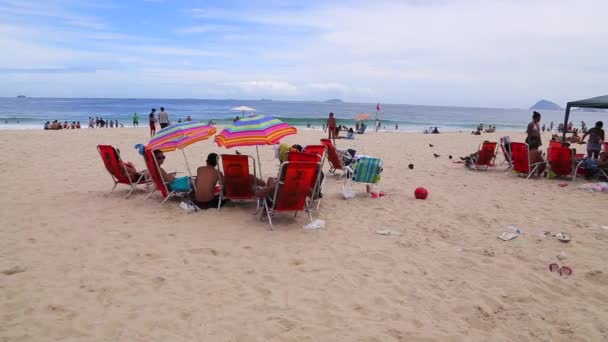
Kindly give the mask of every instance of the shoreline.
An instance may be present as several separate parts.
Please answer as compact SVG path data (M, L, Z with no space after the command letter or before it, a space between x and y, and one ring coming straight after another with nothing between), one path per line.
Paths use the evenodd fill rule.
M24 125L17 127L13 125L0 124L0 131L80 131L95 131L99 130L106 131L112 131L117 129L116 127L112 128L93 128L83 127L79 129L44 130L44 129L37 125ZM399 130L389 129L381 129L377 132L368 129L363 135L378 133L417 133L431 136L437 134L424 133L423 131L411 130L405 130L400 128ZM310 131L317 132L324 131L320 128L301 126L294 126L300 131ZM447 129L440 132L440 134L450 133L469 134L475 129L470 131L462 130L449 130ZM127 129L131 130L140 129L150 130L148 126L140 125L140 127L134 127L131 125L127 125L124 127L119 127L118 129L123 130ZM503 130L505 131L497 130L495 133L503 132L508 133L521 133L526 130L523 126L522 131L510 130ZM214 126L221 130L226 125L218 124ZM482 135L492 134L494 133L482 133ZM157 126L157 132L161 129ZM355 137L360 136L360 134L356 134ZM341 134L346 134L346 132L341 132ZM556 131L552 134L558 134ZM547 134L551 132L543 132Z

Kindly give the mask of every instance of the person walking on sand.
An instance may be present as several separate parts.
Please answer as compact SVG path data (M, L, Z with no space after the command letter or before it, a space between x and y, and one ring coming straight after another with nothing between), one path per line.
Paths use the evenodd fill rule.
M160 107L161 112L159 114L159 121L161 129L168 127L170 123L169 116L164 107Z
M532 116L533 120L528 124L526 132L527 136L525 141L529 146L530 150L538 150L542 145L541 136L540 132L541 132L540 126L541 114L538 112L534 111Z
M333 142L335 146L336 133L337 129L336 121L334 117L334 113L330 111L329 116L327 122L328 135L328 139L333 139Z
M139 119L137 112L135 112L133 116L133 127L138 127Z
M149 118L150 134L152 138L156 132L156 120L155 115L156 109L152 107L151 112L149 115Z

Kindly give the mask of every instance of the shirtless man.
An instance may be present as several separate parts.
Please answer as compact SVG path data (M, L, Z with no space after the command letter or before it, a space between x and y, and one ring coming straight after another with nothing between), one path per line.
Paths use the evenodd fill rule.
M191 196L192 202L201 209L205 209L218 206L219 196L215 194L215 188L219 180L221 174L217 169L217 163L218 155L215 153L210 153L207 158L206 162L206 166L202 166L197 169L196 190Z
M337 129L336 121L333 113L329 113L329 116L327 122L328 135L328 139L333 139L333 142L335 146L336 133Z

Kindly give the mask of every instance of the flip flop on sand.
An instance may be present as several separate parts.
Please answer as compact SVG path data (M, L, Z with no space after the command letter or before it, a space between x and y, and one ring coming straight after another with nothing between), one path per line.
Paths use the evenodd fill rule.
M570 267L566 266L558 267L560 266L556 263L551 263L549 266L550 273L551 272L556 272L560 274L560 276L565 277L569 277L571 274L572 276L573 271Z
M573 271L570 267L564 266L563 265L560 269L560 276L566 277L570 277L568 276L572 275Z
M519 234L504 232L499 235L498 236L499 239L505 241L509 241L514 239L518 237L519 235Z

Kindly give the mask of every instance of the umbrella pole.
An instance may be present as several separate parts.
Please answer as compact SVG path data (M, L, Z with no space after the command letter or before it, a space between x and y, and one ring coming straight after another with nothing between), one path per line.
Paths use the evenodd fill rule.
M179 149L182 151L183 157L184 157L188 172L189 176L190 179L192 180L192 175L190 170L190 166L189 165L188 160L185 154L184 149ZM195 192L197 191L196 186L194 181L192 181L193 189L194 187Z
M258 162L258 166L260 177L260 179L263 179L262 174L261 164L260 159L258 146L256 146L256 150Z

